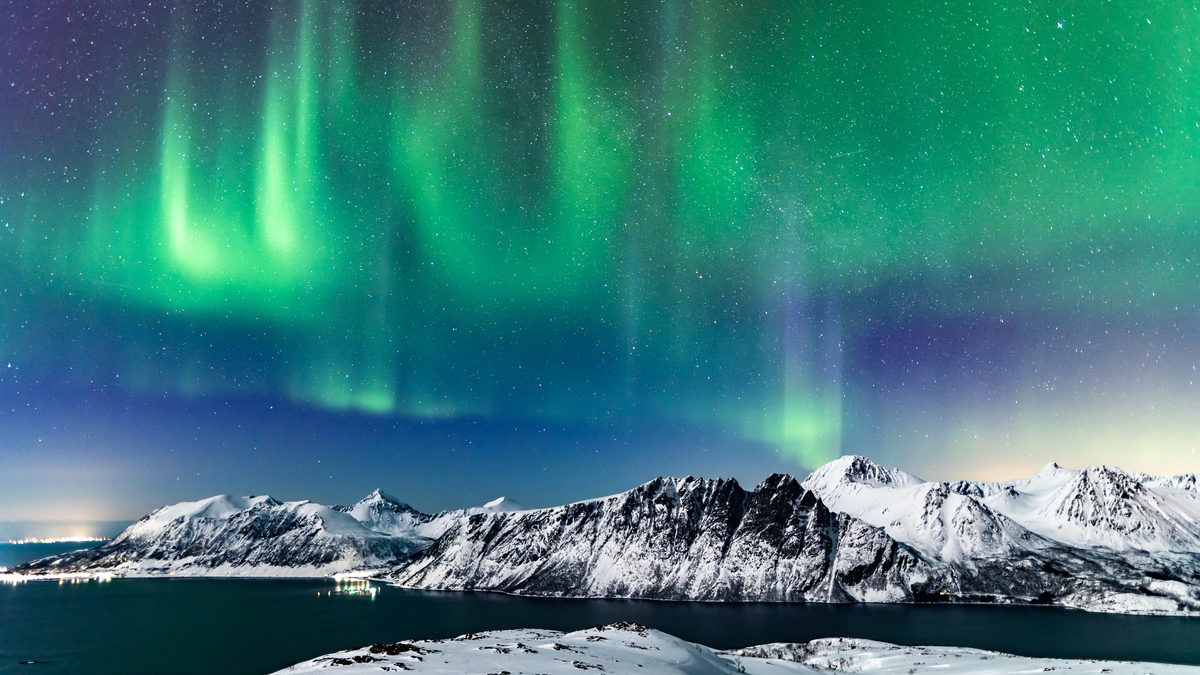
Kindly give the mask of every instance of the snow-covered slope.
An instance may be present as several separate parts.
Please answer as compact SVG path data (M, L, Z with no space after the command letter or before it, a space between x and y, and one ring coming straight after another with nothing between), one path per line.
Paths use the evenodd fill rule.
M630 491L607 498L541 510L476 514L455 523L434 545L388 575L393 582L406 587L455 590L486 589L530 595L580 597L624 597L701 600L776 601L911 601L927 587L941 589L948 581L909 549L862 521L832 513L790 476L774 475L750 493L731 480L657 479Z
M430 544L427 538L374 530L374 525L395 527L403 516L370 506L380 500L359 502L365 522L340 509L303 501L282 503L270 497L237 497L222 495L196 502L186 502L158 509L125 530L116 539L102 546L29 563L17 569L23 573L90 571L102 570L127 575L246 576L317 576L354 570L384 568Z
M913 547L929 558L951 562L977 558L991 558L1013 555L1028 549L1041 550L1051 544L981 502L972 493L969 485L925 482L900 470L888 470L865 458L854 456L845 456L818 469L803 482L804 487L811 490L833 510L846 513L885 530L889 535Z
M385 569L427 547L449 527L474 513L496 513L521 508L513 501L502 497L483 506L431 515L422 513L378 489L354 505L329 507L305 501L283 503L268 496L239 497L223 494L195 502L185 502L160 508L135 523L104 546L31 562L13 570L24 574L108 571L123 575L246 576L320 576L342 572Z
M431 516L422 513L378 489L352 506L337 506L336 509L347 514L372 531L401 537L422 537L418 532L430 522Z
M322 672L333 665L346 675L395 671L436 674L477 675L505 673L541 673L545 675L564 675L590 671L621 675L732 675L739 672L754 675L778 675L840 672L882 675L914 675L918 673L1011 675L1052 671L1059 673L1110 673L1114 675L1200 675L1200 668L1160 664L1027 658L980 650L949 647L905 647L867 640L830 638L798 644L772 644L720 652L637 624L621 623L568 633L535 629L495 631L465 635L447 640L422 640L384 644L330 654L298 664L277 674Z
M1031 479L996 483L927 483L901 471L885 469L863 457L845 456L813 472L803 483L835 510L843 511L885 529L890 535L935 558L950 561L1007 554L1022 550L1042 550L1056 545L1121 552L1200 552L1200 498L1193 475L1157 478L1105 466L1070 471L1052 463Z
M419 534L432 540L440 537L451 527L462 520L478 514L518 512L526 509L520 504L504 495L481 506L442 512L430 517L428 521L418 529Z
M487 503L477 509L469 509L468 511L472 513L481 512L512 512L526 510L524 506L513 500L505 496L500 497Z
M1200 493L1186 487L1195 485L1195 476L1179 476L1165 479L1134 474L1109 466L1090 467L1080 471L1064 469L1052 463L1031 479L1002 484L1004 489L987 488L989 494L981 501L1032 531L1065 544L1083 547L1101 547L1115 551L1136 550L1153 552L1200 551Z
M1028 589L1045 588L1037 601L1103 611L1196 613L1200 608L1200 495L1190 489L1195 477L1183 476L1165 479L1134 475L1107 466L1074 471L1051 464L1032 479L1000 483L926 482L899 471L885 469L865 458L847 455L815 471L803 483L833 509L867 521L951 572L959 585L947 592L958 596L1005 595L1004 586L1015 578L1024 579Z
M482 506L446 511L431 515L420 512L403 502L377 489L355 505L334 507L361 522L364 526L373 531L420 541L423 548L439 537L451 526L461 519L477 514L521 511L525 508L514 500L503 496L488 502Z

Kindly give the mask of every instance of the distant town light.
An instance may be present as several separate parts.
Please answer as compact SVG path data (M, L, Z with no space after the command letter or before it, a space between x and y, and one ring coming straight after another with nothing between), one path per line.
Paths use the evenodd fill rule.
M7 543L16 545L33 544L80 543L110 541L112 538L98 537L74 536L75 537L51 538L26 538L15 540L8 540Z

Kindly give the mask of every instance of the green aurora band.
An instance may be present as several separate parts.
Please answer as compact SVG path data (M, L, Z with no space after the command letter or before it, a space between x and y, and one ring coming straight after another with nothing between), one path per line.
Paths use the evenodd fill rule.
M657 418L711 426L768 444L810 467L838 455L858 394L876 359L855 345L898 311L878 304L898 296L930 326L970 317L1069 317L1095 327L1195 310L1200 202L1200 13L1189 3L887 1L862 5L803 2L507 2L456 0L420 4L284 0L270 8L179 4L134 27L118 63L94 64L85 53L66 66L100 71L105 90L79 85L71 109L29 108L28 136L54 149L34 153L34 140L0 147L0 209L9 282L45 288L86 327L62 328L64 342L107 333L120 355L103 365L73 360L81 379L117 373L133 391L186 394L278 393L327 408L424 418L529 417L598 424ZM8 314L4 345L57 358L16 327ZM118 32L89 33L114 58ZM184 346L159 349L152 324ZM212 348L206 330L241 336ZM118 86L140 67L142 87ZM235 357L252 337L255 356ZM97 112L115 100L120 115Z

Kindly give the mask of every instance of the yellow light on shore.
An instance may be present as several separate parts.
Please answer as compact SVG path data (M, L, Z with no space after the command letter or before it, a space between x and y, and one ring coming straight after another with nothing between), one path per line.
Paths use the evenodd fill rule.
M73 583L86 582L94 580L102 582L110 581L116 576L111 572L100 572L95 574L86 572L68 573L29 574L9 573L0 573L0 582L7 583L22 583L34 581L57 581L61 584L69 581Z
M52 538L24 538L16 540L9 540L5 543L16 545L33 544L81 543L98 542L111 541L112 538L80 536L72 536L74 537Z

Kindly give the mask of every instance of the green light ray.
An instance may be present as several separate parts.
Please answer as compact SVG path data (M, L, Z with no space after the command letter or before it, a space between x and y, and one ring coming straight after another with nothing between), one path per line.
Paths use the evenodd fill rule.
M265 97L257 189L256 216L263 247L286 264L296 253L306 226L314 223L316 216L311 207L320 196L319 181L324 172L317 156L318 141L315 131L320 93L317 89L317 9L308 1L302 8L295 62L279 57L290 36L287 32L277 31L274 37L274 48L268 62L268 75Z
M679 74L665 88L673 155L680 161L675 187L675 219L679 225L676 236L681 242L700 240L719 246L742 240L747 216L754 205L750 199L758 170L756 128L760 122L753 116L756 79L773 77L771 73L755 69L746 57L740 13L718 2L704 1L690 14L691 28L679 42L688 46L671 55L678 62L670 70Z
M210 241L201 228L204 216L191 210L193 182L190 178L190 165L187 157L191 144L191 128L182 109L183 102L169 98L165 107L161 164L163 234L175 263L186 275L203 278L219 271L220 261L216 253L214 242Z
M631 167L632 125L611 87L600 87L595 74L602 71L603 64L591 65L586 50L587 40L581 25L587 20L577 4L559 3L557 7L557 62L559 69L555 92L555 106L557 123L555 180L559 203L558 216L567 235L580 243L578 250L581 256L591 254L594 262L609 248L602 243L617 230L617 223L622 214L632 175Z
M167 78L168 92L163 103L158 162L158 210L152 217L129 186L114 185L96 191L93 232L95 276L150 304L206 312L228 311L231 307L288 320L305 320L312 315L304 300L330 283L331 275L314 272L314 263L327 253L317 215L310 208L321 192L314 182L322 171L315 159L314 100L300 91L314 87L313 71L318 57L311 42L317 26L310 20L304 28L310 39L302 39L297 63L271 62L274 75L268 79L260 130L238 110L238 100L213 100L199 92L204 76L200 65L184 55L193 49L181 27ZM113 251L111 239L101 247L108 230L124 231L120 249ZM232 74L214 85L227 93L240 91ZM246 162L248 139L260 140L256 161ZM119 261L137 258L141 267L136 276ZM294 79L286 76L289 69L299 71Z
M491 167L503 165L505 148L480 142L490 130L483 101L486 91L481 82L482 43L488 30L481 22L481 2L461 0L452 5L452 28L445 67L402 86L396 107L393 158L407 192L415 203L420 239L431 266L450 284L468 294L472 302L493 302L498 295L524 306L592 296L609 270L606 239L615 231L630 181L629 122L598 84L585 55L577 8L559 4L556 28L557 75L551 99L556 123L550 138L537 139L554 147L549 183L538 195L508 188L518 183L515 176L499 179Z

